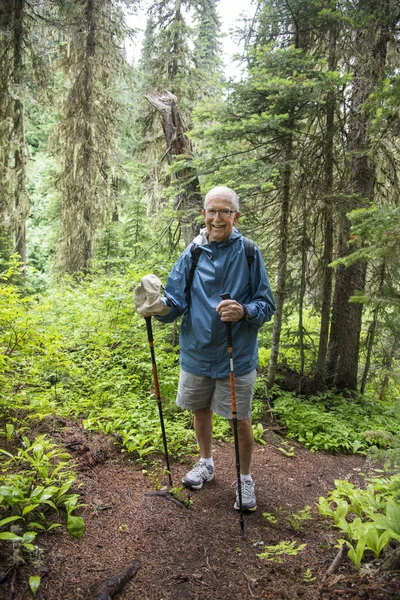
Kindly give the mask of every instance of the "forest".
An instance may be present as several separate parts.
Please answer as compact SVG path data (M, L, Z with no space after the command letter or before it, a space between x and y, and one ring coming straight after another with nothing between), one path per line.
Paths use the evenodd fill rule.
M355 597L351 584L360 598L399 598L400 546L400 8L397 0L247 0L229 35L238 50L228 70L219 0L4 0L0 5L0 595L8 600L37 597L45 600L118 597L155 600L244 598L330 600ZM179 321L167 326L154 321L154 343L174 485L166 494L167 475L145 321L135 311L134 290L144 275L154 272L164 284L175 261L205 224L201 213L206 193L217 184L231 187L240 197L240 232L256 242L266 265L276 304L274 319L261 328L253 416L260 484L268 481L269 463L280 464L282 490L294 478L284 497L268 497L252 526L254 539L239 541L236 515L225 515L221 498L191 496L176 481L197 452L192 416L174 405L179 374ZM144 493L163 532L167 557L183 520L175 511L188 511L187 526L205 547L196 569L184 571L199 552L190 538L186 557L166 589L167 566L161 574L160 537L145 520ZM55 556L91 556L90 540L106 531L119 563L80 571ZM93 490L96 468L110 487L131 478L130 507L144 530L139 542L129 528L117 490L106 503L106 484ZM231 432L228 423L214 414L215 452L234 469ZM306 496L298 488L318 463L322 478ZM131 561L146 551L154 557L151 574ZM132 56L128 46L138 40L137 15L142 15L144 32L139 52ZM246 569L240 580L239 570L222 562L229 548ZM119 572L118 584L107 578L108 591L95 590L96 583ZM216 535L214 548L205 540L208 525ZM273 546L259 539L267 527ZM173 526L163 523L166 510ZM211 524L201 521L208 510ZM60 568L66 583L56 579ZM161 496L149 498L155 488Z

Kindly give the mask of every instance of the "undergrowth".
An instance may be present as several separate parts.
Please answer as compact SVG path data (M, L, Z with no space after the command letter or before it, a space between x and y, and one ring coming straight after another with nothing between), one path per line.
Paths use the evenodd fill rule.
M300 396L275 388L274 393L275 397L273 407L273 411L280 421L288 430L288 436L296 438L312 451L321 451L348 453L364 452L371 448L393 449L400 448L400 401L389 404L360 397L350 399L341 394L336 394L331 391L308 397Z
M400 478L398 474L391 477L378 476L366 478L366 487L361 489L348 481L339 480L335 481L335 489L325 497L319 498L319 509L322 515L333 521L333 525L341 532L342 537L338 540L337 547L345 546L350 559L357 568L369 553L377 559L386 547L392 542L400 542Z
M39 298L24 294L13 284L14 270L0 275L0 435L3 463L0 497L0 539L18 542L22 551L31 551L37 532L58 526L41 518L41 504L66 511L69 530L76 535L83 531L83 524L73 513L78 506L78 496L69 490L76 480L70 463L50 441L43 438L30 441L26 434L34 423L55 415L81 420L87 430L105 432L123 452L129 452L137 462L154 464L154 455L163 452L157 403L155 398L152 365L144 320L133 311L133 289L144 274L156 269L145 267L122 276L117 274L86 276L79 281L68 278ZM390 453L391 466L397 469L400 462L400 401L379 402L366 397L352 398L330 392L308 397L294 395L277 388L272 389L273 406L264 404L265 382L260 376L256 382L253 416L255 440L264 444L265 424L272 414L287 428L288 436L296 438L312 451ZM191 414L176 407L175 397L179 374L178 324L164 326L153 319L154 343L169 453L176 461L197 450ZM346 516L355 510L348 497L340 499L336 490L323 505L327 516L334 517L347 501L348 512L336 520L346 535L343 542L357 555L375 542L361 542L363 528L372 529L355 520L352 526ZM384 547L389 535L382 528L384 518L392 520L396 499L392 499L376 516L366 510L360 521L374 524L378 532L378 541L374 551ZM225 439L231 435L229 423L214 415L214 438ZM40 452L39 466L44 469L42 475L32 475L30 460ZM55 471L48 466L60 460L62 465ZM381 483L373 480L368 484L378 491ZM266 361L266 350L260 347L260 360ZM295 452L284 452L290 461ZM21 446L15 451L17 439Z

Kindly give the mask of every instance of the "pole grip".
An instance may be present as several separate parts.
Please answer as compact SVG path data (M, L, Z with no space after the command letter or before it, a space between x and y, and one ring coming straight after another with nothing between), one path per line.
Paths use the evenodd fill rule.
M232 346L232 331L231 322L225 322L226 328L227 345L231 348ZM229 293L222 293L221 296L222 300L226 300L231 299L231 297Z

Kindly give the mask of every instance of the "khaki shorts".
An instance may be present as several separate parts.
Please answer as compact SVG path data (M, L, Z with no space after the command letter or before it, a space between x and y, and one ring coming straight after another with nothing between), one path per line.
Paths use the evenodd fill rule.
M196 410L204 408L209 408L215 413L225 418L232 419L232 410L230 386L230 378L217 379L213 379L209 377L194 375L181 370L176 402L181 409ZM237 413L238 420L243 420L251 418L253 392L256 375L256 369L250 373L242 376L235 376L235 390Z

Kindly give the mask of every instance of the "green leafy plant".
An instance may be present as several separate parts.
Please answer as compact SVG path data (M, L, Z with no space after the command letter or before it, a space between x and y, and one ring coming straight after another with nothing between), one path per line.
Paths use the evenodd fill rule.
M286 450L286 449L282 447L278 447L278 450L283 453L283 454L289 458L291 458L295 456L294 447L290 447L289 450Z
M25 449L19 449L15 455L9 452L1 451L8 458L3 467L3 473L0 477L0 509L14 514L2 521L2 525L15 520L22 521L25 527L33 528L42 531L49 531L61 525L57 522L46 526L43 508L50 507L57 512L61 506L67 511L67 527L69 532L77 537L83 534L83 520L79 517L72 516L72 512L78 508L77 502L79 498L79 494L68 492L77 480L72 468L71 457L41 434ZM38 515L43 522L37 521ZM12 539L11 537L2 539Z
M276 516L272 515L272 514L267 512L263 512L262 515L269 523L273 525L277 525L278 524L278 520Z
M303 575L303 581L306 583L311 583L316 580L316 579L315 575L314 577L312 571L308 568L307 568Z
M400 504L397 499L399 480L399 475L385 480L381 478L371 479L366 489L362 490L347 481L335 481L336 489L329 493L327 498L321 497L319 501L319 509L322 515L332 519L335 527L339 529L346 537L338 539L338 547L346 546L348 550L348 556L356 568L360 566L366 550L371 550L377 558L392 540L400 541Z
M39 588L41 581L41 577L39 576L30 576L29 579L29 586L33 594L36 595L37 592Z
M302 529L305 521L312 519L311 512L311 506L307 506L298 512L290 512L287 516L286 514L285 520L290 527L294 532L299 533Z
M175 498L181 502L186 508L190 508L193 506L194 502L192 499L187 497L183 492L183 488L179 486L174 486L169 489L169 493Z
M345 396L328 391L315 396L303 397L275 388L273 392L275 396L273 410L281 422L289 430L289 437L295 437L302 443L313 451L323 450L330 452L342 452L346 453L365 452L370 446L379 446L387 448L398 444L400 439L400 420L395 406L382 404L375 401L362 399L353 399L351 403Z
M301 544L296 547L296 542L283 541L278 544L274 546L265 546L263 552L256 555L260 558L267 561L278 563L282 563L283 561L282 557L287 556L295 556L306 547L306 544Z
M265 430L262 424L263 423L257 423L252 425L253 433L255 442L256 442L262 445L266 445L266 440L265 442L264 436Z
M307 506L298 512L294 512L286 510L280 508L277 510L275 515L265 512L263 513L263 517L272 525L278 525L281 520L287 525L294 531L298 534L302 529L305 521L312 519L311 514L311 507Z

